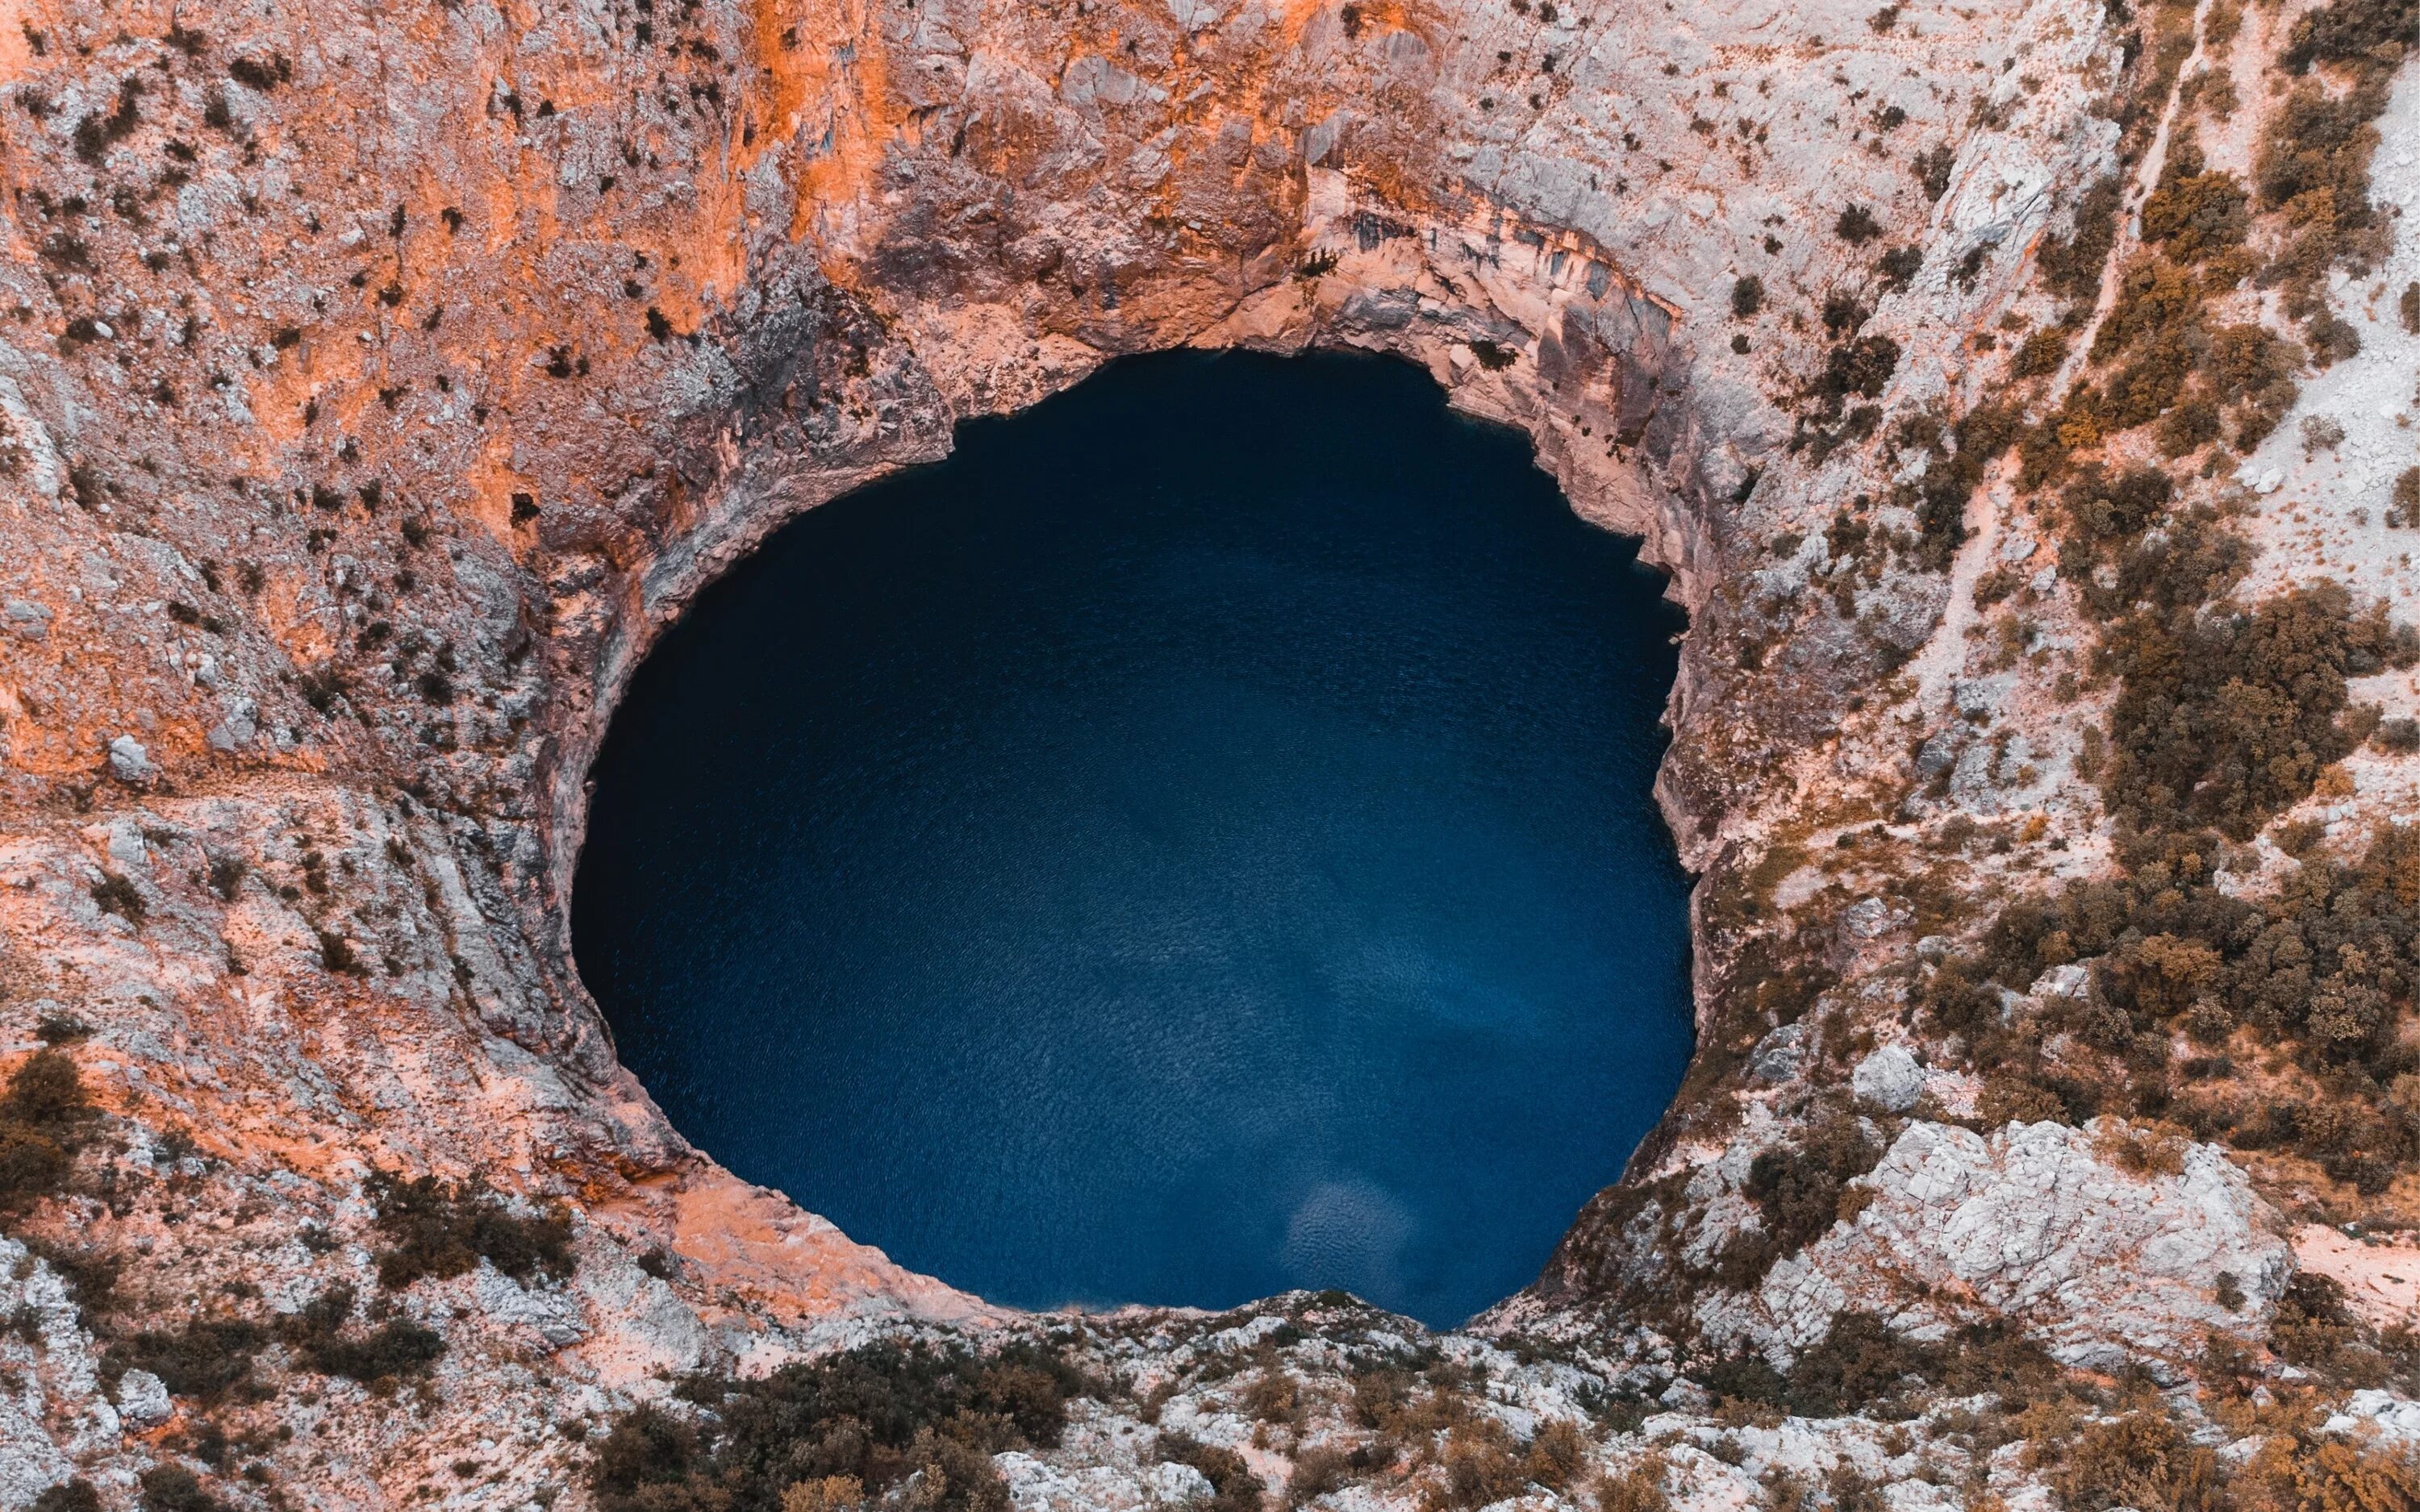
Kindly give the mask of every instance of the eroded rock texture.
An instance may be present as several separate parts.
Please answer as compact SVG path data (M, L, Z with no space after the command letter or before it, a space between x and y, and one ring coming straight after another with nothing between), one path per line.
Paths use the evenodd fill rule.
M1672 1119L1483 1341L1298 1298L1236 1320L1150 1316L1057 1340L1102 1379L1058 1441L985 1446L1018 1506L1242 1505L1232 1466L1332 1507L1564 1501L1856 1505L2186 1504L2192 1485L2285 1486L2326 1446L2410 1434L2412 1381L2356 1254L2326 1262L2374 1317L2297 1283L2286 1224L2402 1223L2420 1103L2400 945L2328 934L2345 909L2240 918L2412 808L2402 529L2416 352L2408 6L1839 5L1195 1L460 4L13 5L0 34L0 1010L23 1066L50 1041L98 1106L16 1107L0 1385L0 1502L86 1478L106 1505L642 1504L593 1467L606 1429L692 1371L741 1375L896 1332L1049 1333L898 1268L690 1150L623 1071L568 960L565 907L587 760L631 665L692 593L787 516L946 447L955 420L1029 404L1118 353L1184 343L1381 347L1421 363L1465 409L1523 427L1585 517L1643 536L1692 616L1661 794L1699 893L1700 1058ZM2120 607L2156 601L2211 531L2208 600L2346 582L2314 664L2239 764L2264 797L2181 817L2219 779L2140 776L2142 665L2098 656ZM2107 936L1994 923L2009 902L2099 877L2137 889ZM994 1494L933 1459L888 1485L795 1476L798 1507ZM2227 1078L2317 1113L2271 1138L2236 1120L2156 1122ZM2105 509L2073 485L2131 465L2167 469L2170 493ZM2055 1397L2043 1457L1972 1427ZM2211 750L2230 738L2192 684L2161 705ZM2282 180L2268 140L2335 144ZM2094 1464L2180 1466L2111 1490ZM2322 91L2291 126L2269 85ZM2221 327L2300 332L2283 356ZM2378 704L2346 750L2330 717ZM2155 270L2204 281L2160 304Z

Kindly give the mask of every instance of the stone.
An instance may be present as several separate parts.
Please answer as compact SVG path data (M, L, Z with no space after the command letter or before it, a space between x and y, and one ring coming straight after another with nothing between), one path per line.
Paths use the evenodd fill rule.
M110 742L108 748L108 764L112 776L128 785L140 786L147 783L156 776L157 770L145 746L131 735L119 735Z
M10 598L5 602L5 616L11 630L22 638L31 640L40 640L47 638L54 612L42 605L21 598Z
M2382 1440L2408 1444L2420 1444L2420 1402L2401 1397L2382 1389L2364 1389L2351 1393L2343 1410L2328 1418L2321 1430L2330 1434L2349 1435L2373 1433Z
M1802 1043L1804 1033L1803 1023L1793 1023L1776 1027L1761 1040L1750 1056L1749 1073L1759 1080L1770 1083L1787 1082L1798 1075L1804 1057Z
M137 1368L127 1370L118 1382L116 1407L121 1419L138 1427L148 1427L166 1421L174 1414L174 1407L164 1382L153 1373Z
M231 753L252 744L257 736L256 705L250 698L236 698L228 703L225 718L209 731L206 738L212 749Z
M1891 1045L1873 1051L1860 1061L1852 1074L1852 1088L1859 1100L1888 1112L1903 1112L1915 1106L1923 1090L1924 1075L1915 1057L1902 1046Z
M2031 996L2045 1000L2082 1000L2089 995L2091 984L2090 969L2081 964L2070 963L2048 968L2038 977L2029 990Z
M1952 726L1939 731L1929 736L1918 748L1915 761L1916 771L1919 777L1928 779L1936 779L1951 770L1966 742L1966 732L1962 727Z

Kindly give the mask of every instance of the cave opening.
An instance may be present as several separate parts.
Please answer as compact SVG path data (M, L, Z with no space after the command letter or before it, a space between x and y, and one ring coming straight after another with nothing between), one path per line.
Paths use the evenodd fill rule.
M629 1066L684 1134L743 1178L782 1190L901 1263L1001 1304L1232 1305L1292 1288L1340 1288L1435 1325L1451 1324L1528 1283L1585 1199L1608 1181L1668 1104L1692 1051L1685 879L1651 796L1682 621L1632 542L1578 520L1517 434L1454 415L1425 373L1388 358L1181 352L1122 361L1028 411L962 425L953 456L807 512L704 594L636 671L600 752L572 911L576 957Z

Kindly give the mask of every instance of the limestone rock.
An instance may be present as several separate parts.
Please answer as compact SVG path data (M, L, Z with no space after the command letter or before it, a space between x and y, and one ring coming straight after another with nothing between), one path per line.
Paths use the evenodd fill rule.
M148 783L157 773L157 769L146 747L131 735L119 735L111 741L108 748L108 764L112 775L124 783L139 786Z
M2420 1401L2413 1401L2377 1388L2352 1392L2343 1410L2325 1422L2323 1431L2334 1434L2377 1433L2382 1439L2404 1443L2420 1444Z
M147 1427L166 1421L173 1413L174 1408L165 1385L158 1376L141 1369L130 1369L120 1379L117 1389L117 1409L122 1419L138 1427Z
M1801 1023L1780 1026L1766 1035L1751 1054L1749 1071L1751 1075L1761 1081L1775 1083L1788 1082L1798 1074L1804 1058L1802 1043L1805 1030Z
M1924 1073L1912 1053L1902 1046L1891 1045L1878 1049L1861 1059L1852 1074L1852 1088L1859 1100L1888 1112L1899 1113L1913 1108L1923 1092Z
M2064 1363L2108 1366L2134 1354L2180 1361L2196 1354L2209 1330L2253 1337L2261 1332L2292 1271L2290 1253L2275 1214L2220 1150L2199 1144L2182 1145L2174 1173L2128 1171L2102 1155L2102 1144L2121 1132L2111 1119L2079 1130L2054 1123L2011 1124L1988 1135L1929 1121L1910 1124L1861 1185L1872 1195L1856 1217L1776 1266L1758 1294L1760 1317L1739 1325L1761 1345L1792 1351L1818 1341L1842 1306L1872 1311L1916 1335L1935 1335L1960 1321L2002 1315L2022 1324ZM2233 1307L2219 1300L2229 1280L2242 1299Z

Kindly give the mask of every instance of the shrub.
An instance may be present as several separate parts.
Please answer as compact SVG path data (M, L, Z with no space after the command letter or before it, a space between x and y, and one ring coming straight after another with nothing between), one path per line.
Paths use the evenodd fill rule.
M321 1374L348 1378L371 1386L374 1391L390 1388L398 1379L425 1374L446 1350L442 1335L410 1319L391 1319L365 1333L347 1332L357 1296L350 1287L340 1284L312 1302L282 1325L281 1335L305 1367Z
M1913 244L1895 249L1887 253L1879 260L1878 268L1886 285L1893 287L1905 287L1922 268L1923 256L1922 250Z
M88 1480L79 1476L45 1489L30 1504L29 1512L102 1512L102 1504L96 1489Z
M2335 722L2347 702L2346 679L2412 656L2388 624L2382 606L2357 617L2342 586L2325 580L2279 594L2246 613L2203 615L2196 603L2164 613L2138 613L2112 629L2096 659L2123 681L2110 721L2115 752L2102 790L2114 813L2139 828L2188 828L2209 824L2238 840L2248 839L2271 815L2307 796L2319 770L2353 748Z
M2420 721L2410 717L2397 717L2383 720L2373 734L2372 741L2382 749L2397 754L2407 754L2420 749Z
M2303 448L2307 457L2321 450L2332 450L2340 445L2347 436L2341 424L2331 417L2313 414L2304 417L2300 427Z
M2205 393L2194 393L2180 399L2159 422L2154 435L2164 457L2180 457L2217 439L2223 434L2223 413L2216 401Z
M248 88L263 94L269 93L291 79L292 71L290 61L283 54L274 54L266 59L240 57L230 60L226 69L230 76Z
M1749 273L1735 280L1729 299L1733 316L1744 319L1754 316L1762 307L1765 297L1765 289L1761 277Z
M1259 1512L1264 1504L1263 1487L1240 1454L1229 1449L1204 1444L1183 1434L1162 1433L1157 1442L1157 1456L1163 1461L1188 1465L1202 1473L1213 1487L1213 1496L1201 1512Z
M2098 295L2103 267L2115 243L2118 219L2122 201L2122 180L2115 175L2097 180L2085 193L2073 212L2073 230L2066 237L2046 238L2037 257L2043 284L2052 293L2072 301L2090 301Z
M2176 1028L2220 1039L2240 1029L2285 1046L2313 1080L2297 1096L2240 1103L2212 1102L2205 1093L2177 1101L2174 1116L2197 1136L2247 1149L2287 1147L2314 1161L2338 1180L2379 1185L2420 1156L2420 1120L2404 1117L2393 1088L2420 1063L2396 1038L2396 996L2420 931L2420 838L2383 827L2350 865L2311 853L2273 898L2229 898L2214 883L2221 839L2208 832L2132 837L2120 850L2128 872L2007 906L1993 925L1974 969L1986 978L2023 987L2049 965L2092 960L2099 998L2010 1028L1935 988L1929 1008L1944 1025L1975 1036L1978 1062L2085 1103L2130 1097L2134 1111L2159 1118L2167 1104L2167 1044ZM2040 1039L2066 1031L2115 1057L2130 1051L2139 1034L2147 1056L2111 1060L2111 1085L2097 1090L2066 1085L2040 1061ZM2147 1148L2144 1161L2173 1165L2172 1153Z
M2395 49L2397 61L2401 51L2420 42L2420 0L2335 0L2330 4L2308 12L2297 20L2279 56L2280 65L2296 73L2306 72L2315 62L2357 63L2392 69L2388 49Z
M1873 1407L1898 1394L1908 1377L1920 1382L1940 1370L1937 1353L1903 1338L1871 1314L1851 1311L1837 1316L1823 1340L1801 1353L1787 1376L1786 1401L1792 1412L1809 1417L1834 1417Z
M1297 1508L1313 1500L1343 1488L1355 1477L1351 1455L1333 1444L1322 1444L1304 1449L1296 1456L1285 1489L1283 1504L1288 1509Z
M428 1175L407 1181L380 1171L367 1183L378 1228L391 1242L377 1257L380 1285L399 1289L424 1277L446 1279L469 1273L483 1257L515 1281L568 1276L575 1265L568 1211L556 1205L527 1218L513 1215L495 1193L480 1181L456 1185Z
M86 1093L79 1069L70 1056L52 1045L29 1057L9 1080L5 1092L0 1092L0 1117L54 1134L64 1134L98 1115Z
M865 1505L865 1489L855 1477L840 1475L820 1477L793 1483L783 1490L780 1512L862 1512Z
M2413 466L2403 471L2396 479L2391 489L2391 501L2385 521L2391 526L2420 526L2420 466Z
M1867 206L1852 204L1841 211L1835 224L1834 229L1837 236L1853 245L1861 246L1882 235L1882 225Z
M799 1482L851 1477L874 1499L921 1474L922 1504L945 1512L1006 1512L1006 1489L988 1458L1002 1450L1055 1446L1065 1425L1065 1397L1091 1385L1067 1364L1030 1345L1014 1345L987 1357L961 1349L885 1343L783 1367L762 1379L710 1378L688 1383L682 1393L710 1409L714 1417L702 1429L654 1407L641 1407L620 1420L607 1436L591 1466L590 1484L601 1512L704 1512L710 1507L779 1505L784 1487Z
M1586 1466L1590 1443L1577 1426L1568 1419L1553 1419L1540 1426L1525 1452L1524 1470L1528 1480L1551 1489L1560 1490L1573 1485Z
M2054 375L2066 359L2071 344L2069 334L2058 330L2044 330L2030 334L2018 349L2011 365L2011 376L2019 379Z
M1848 1181L1871 1170L1885 1151L1865 1134L1857 1119L1836 1112L1811 1126L1802 1143L1761 1151L1751 1164L1744 1191L1759 1209L1762 1232L1735 1236L1718 1263L1718 1277L1724 1285L1743 1289L1759 1282L1776 1261L1796 1253L1838 1222Z
M2420 335L2420 281L2408 283L2399 299L2398 306L2401 322L2408 333Z
M19 1207L59 1189L69 1176L74 1149L81 1144L85 1127L99 1112L89 1101L72 1057L54 1045L34 1053L13 1074L0 1099L0 1207Z
M192 1472L178 1465L163 1464L143 1473L140 1478L139 1504L144 1512L227 1512L226 1504L209 1494Z
M2081 1512L2097 1512L2121 1506L2150 1512L2217 1512L2224 1504L2215 1451L2192 1443L2176 1424L2161 1413L2142 1411L2086 1426L2066 1451L2048 1478L2065 1504Z
M1300 1394L1295 1378L1281 1365L1272 1363L1262 1370L1244 1389L1241 1404L1246 1414L1263 1424L1293 1423L1299 1416Z
M143 1369L160 1378L171 1394L215 1403L251 1380L255 1355L268 1339L260 1326L239 1319L194 1321L177 1331L145 1330L109 1347L108 1359L116 1369Z
M1900 355L1900 346L1889 336L1878 335L1865 337L1835 347L1828 355L1820 391L1836 401L1853 393L1869 399L1880 397L1895 370Z
M1937 202L1947 192L1955 162L1955 151L1945 143L1917 152L1911 161L1911 167L1929 200Z
M1449 1428L1440 1456L1444 1478L1440 1494L1427 1499L1431 1507L1480 1508L1505 1499L1521 1490L1527 1483L1521 1459L1514 1452L1510 1433L1498 1419L1484 1416L1466 1419Z
M2323 255L2341 250L2341 238L2366 225L2373 214L2368 196L2368 163L2379 136L2367 121L2383 108L2383 100L2367 98L2364 89L2339 99L2308 80L2295 86L2267 123L2255 157L2255 179L2263 208L2288 210L2290 221L2324 232Z
M1608 1474L1599 1480L1594 1490L1599 1512L1670 1512L1671 1501L1663 1485L1668 1466L1659 1454L1652 1454L1617 1474Z
M104 870L101 881L92 885L89 893L96 904L105 912L115 914L138 926L145 920L147 906L140 892L128 877Z
M2172 145L2159 184L2141 208L2142 238L2148 244L2164 244L2167 254L2180 263L2191 264L2243 243L2249 232L2248 193L2231 173L2206 171L2198 143L2186 135Z

